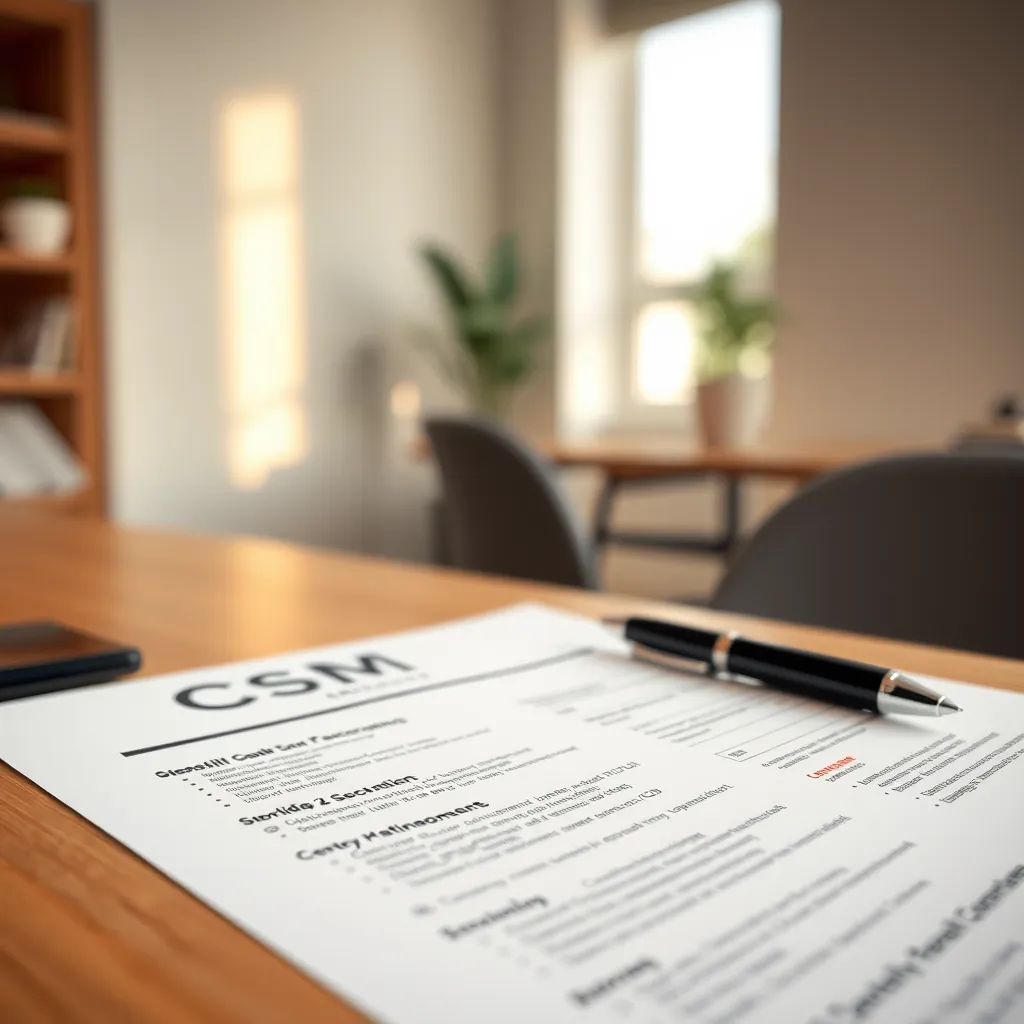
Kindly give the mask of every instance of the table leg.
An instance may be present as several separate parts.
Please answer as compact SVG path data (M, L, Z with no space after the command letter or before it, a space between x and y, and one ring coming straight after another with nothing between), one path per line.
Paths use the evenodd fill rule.
M732 556L739 542L742 525L742 502L741 479L737 476L729 476L724 478L721 544L726 557Z
M599 559L603 560L603 556L606 545L611 538L611 520L612 508L620 482L613 477L605 474L595 507L593 546L593 557L596 564L600 565Z
M603 481L595 507L594 530L594 540L596 546L601 547L607 542L611 529L610 523L612 507L618 488L618 480L607 475Z
M605 477L595 508L594 525L594 546L599 551L610 544L652 550L664 550L682 553L714 554L729 557L736 549L741 539L742 517L742 481L739 476L721 476L723 490L719 527L712 535L677 532L662 534L650 532L616 531L611 528L612 505L619 489L629 484L634 486L671 485L681 482L668 477L637 480L623 480ZM686 475L686 482L694 480L693 475Z

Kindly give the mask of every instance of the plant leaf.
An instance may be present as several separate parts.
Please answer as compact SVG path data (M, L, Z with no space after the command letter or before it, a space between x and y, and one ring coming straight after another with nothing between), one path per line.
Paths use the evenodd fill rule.
M419 346L450 380L476 407L491 412L500 412L514 388L529 376L537 362L537 346L550 332L548 320L537 316L513 323L511 311L519 288L519 263L515 237L505 233L494 244L487 269L486 286L478 287L447 252L433 244L422 246L420 252L449 304L455 345L443 345L435 338Z
M459 317L459 329L469 334L496 334L502 332L505 328L505 315L504 310L487 301L479 301L464 309Z
M496 241L491 252L488 270L486 292L491 303L500 306L510 306L515 299L519 286L519 273L517 245L515 236L510 233L503 233Z
M700 323L698 356L703 377L707 378L738 371L742 354L749 348L759 347L767 351L772 346L774 326L778 319L778 307L773 300L763 297L751 297L743 293L742 263L718 261L713 264L698 289L695 301Z
M453 312L457 314L471 305L474 300L474 291L466 276L454 258L438 246L433 244L425 244L420 250L422 256L433 273L443 295Z
M525 349L530 350L545 338L549 334L550 326L546 316L535 316L519 323L511 330L510 335L515 341L515 343Z

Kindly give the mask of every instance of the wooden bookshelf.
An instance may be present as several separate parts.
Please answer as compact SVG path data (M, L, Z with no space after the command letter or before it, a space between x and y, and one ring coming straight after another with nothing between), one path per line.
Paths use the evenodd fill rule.
M24 497L11 497L3 500L3 506L5 510L14 509L32 513L53 511L64 512L73 512L80 511L83 500L82 492L76 493L48 493Z
M0 247L0 272L23 274L45 274L62 275L71 273L75 265L75 260L73 254L67 253L56 256L48 256L44 257L19 253L6 247Z
M11 117L0 109L0 160L10 161L15 160L26 153L62 153L67 151L69 144L69 134L65 128L58 126L38 125L21 121Z
M34 402L63 436L87 470L91 483L78 494L0 499L0 503L35 511L52 510L104 514L106 487L103 430L102 355L100 324L93 46L93 11L91 5L65 0L0 0L0 198L5 198L10 184L18 178L42 178L53 183L71 208L72 233L69 252L51 258L16 253L0 236L0 319L9 324L34 303L53 296L67 296L74 314L75 362L73 370L47 374L11 367L0 367L0 398Z
M32 397L62 395L76 395L82 387L82 377L76 372L66 372L46 373L20 369L10 369L0 368L0 398L11 397Z

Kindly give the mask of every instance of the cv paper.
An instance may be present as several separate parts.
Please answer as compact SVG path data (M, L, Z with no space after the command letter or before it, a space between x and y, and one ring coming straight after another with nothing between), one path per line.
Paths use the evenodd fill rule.
M883 720L750 686L685 675L627 660L620 643L589 621L530 606L424 631L200 671L27 699L0 706L0 757L372 1017L398 1024L681 1020L805 1024L1024 1020L1024 832L1017 811L1024 764L1024 701L1009 694L941 683L968 711L953 720Z

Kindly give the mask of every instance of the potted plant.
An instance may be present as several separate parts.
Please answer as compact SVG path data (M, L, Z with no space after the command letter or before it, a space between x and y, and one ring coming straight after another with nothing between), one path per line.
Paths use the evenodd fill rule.
M3 233L11 247L20 252L41 256L52 255L62 252L66 246L70 230L70 217L68 204L61 198L53 182L43 179L22 179L12 183L8 191L8 197L0 210Z
M774 343L778 308L771 299L749 295L743 285L744 265L738 262L715 262L700 287L695 300L698 321L698 414L704 442L708 447L743 448L753 445L765 424L769 413L771 353Z
M474 280L451 254L436 244L425 244L420 251L447 305L456 344L450 347L431 335L426 347L442 372L465 398L472 409L479 414L500 418L507 412L511 396L528 378L536 366L540 343L548 333L547 320L538 316L522 318L515 313L522 280L517 242L513 235L506 233L499 237L492 248L483 280Z

